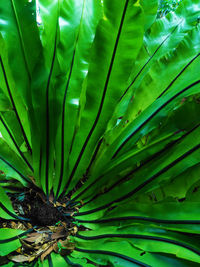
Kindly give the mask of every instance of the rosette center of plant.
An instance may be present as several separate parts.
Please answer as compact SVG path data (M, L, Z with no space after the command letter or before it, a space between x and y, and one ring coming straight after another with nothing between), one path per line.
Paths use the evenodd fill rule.
M75 205L81 203L71 203L69 198L65 197L59 201L54 202L52 197L48 200L47 200L45 195L41 192L36 192L32 190L28 190L30 191L20 194L10 194L10 195L14 209L19 216L27 218L33 226L50 226L54 225L60 221L67 225L72 223L73 219L73 214L78 209Z
M23 193L10 193L9 196L12 202L13 207L18 217L24 219L17 222L14 220L5 220L0 221L3 228L7 228L24 230L28 233L25 238L20 239L22 247L7 256L8 258L16 262L21 261L19 262L27 261L31 262L39 257L40 257L43 262L43 259L53 251L65 255L70 254L74 248L74 243L70 241L70 236L73 236L77 233L78 229L74 222L73 214L78 211L78 207L76 205L81 203L71 203L69 198L65 197L58 201L54 202L51 199L51 195L48 201L42 192L37 192L31 189ZM80 230L84 230L82 226Z

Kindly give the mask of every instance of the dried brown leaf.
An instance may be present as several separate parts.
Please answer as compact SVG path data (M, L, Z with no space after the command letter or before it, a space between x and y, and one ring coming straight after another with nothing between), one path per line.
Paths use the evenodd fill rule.
M17 224L13 221L11 221L10 224L11 228L16 229L17 229Z
M28 242L36 244L36 245L40 243L42 244L47 241L49 240L49 235L44 232L45 233L41 233L35 232L37 233L33 233L29 234L27 238L23 239L24 240Z
M48 237L49 236L44 233L42 233L42 235L41 233L35 241L35 244L37 244L41 243L42 244L47 241Z
M46 251L45 250L43 254L42 252L40 259L41 257L41 261L43 261L45 257L51 253L54 249L54 247L52 244Z
M29 261L29 262L33 261L36 257L34 256L30 256Z
M21 242L24 248L33 249L33 246L32 245L27 243L27 242L22 239L20 239Z
M51 238L54 239L58 239L66 236L67 234L67 233L66 229L62 226L58 227L57 226L57 231L56 232L52 234Z
M46 243L42 245L42 249L46 249L48 247L48 243Z
M59 240L60 243L62 247L68 250L74 250L75 246L75 244L71 242L67 239L65 240Z
M54 201L54 197L52 191L49 196L49 200L53 205Z
M56 241L53 245L53 248L54 252L58 253L59 249L57 242Z
M33 176L28 175L28 176L32 182L36 185L36 182Z
M22 252L22 247L20 247L15 251L21 254Z
M66 236L66 233L55 233L51 236L52 240L53 240L61 238Z
M29 261L30 257L30 256L21 255L17 255L15 256L9 256L9 259L15 262L22 262Z
M31 242L35 242L41 234L37 232L33 232L33 233L27 235L27 238L23 239L25 241Z
M27 225L29 229L34 227L32 225L31 223L27 223Z

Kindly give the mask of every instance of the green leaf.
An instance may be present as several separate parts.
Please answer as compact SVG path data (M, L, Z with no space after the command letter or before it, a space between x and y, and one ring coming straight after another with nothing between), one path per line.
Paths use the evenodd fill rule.
M200 83L198 72L200 64L199 22L200 4L198 0L183 0L174 11L161 18L157 12L157 1L135 0L108 1L76 0L51 1L47 0L10 0L0 4L0 163L0 217L9 220L30 221L15 214L7 192L30 189L38 192L42 189L47 200L55 203L56 208L62 212L66 209L57 205L65 196L67 216L72 213L73 223L77 225L79 231L68 237L75 245L73 252L63 249L57 253L51 252L42 263L39 258L32 263L20 264L24 266L92 266L96 265L113 266L197 266L200 262L199 236L200 232L199 200L200 142L200 107L199 103ZM4 228L0 232L0 256L5 256L20 247L20 239L33 229L26 232Z
M155 76L156 85L151 84L143 79L144 86L147 90L142 96L142 87L138 88L139 97L139 101L135 97L133 102L130 103L125 116L118 126L106 136L106 140L101 150L103 156L99 155L98 162L99 166L104 167L105 163L108 162L109 158L117 156L119 152L121 153L124 151L131 150L132 148L131 144L135 144L139 137L142 136L151 130L157 128L158 124L162 123L162 117L176 106L179 99L189 96L192 92L193 85L194 85L197 93L199 92L199 85L195 83L199 81L195 71L199 64L199 55L196 49L193 52L193 56L185 64L186 68L182 68L176 75L174 71L175 65L177 70L177 66L172 63L171 66L173 66L172 71L173 78L170 78L169 72L170 64L166 67L165 58L164 62L160 61L158 63L163 65L163 72L161 67L156 65L156 70L157 74ZM176 61L173 55L183 55L182 50L186 49L191 52L191 47L187 42L195 42L194 48L198 42L199 30L195 28L191 33L194 38L193 40L191 36L187 36L186 46L185 45L185 40L180 47L181 53L172 52L172 62L178 61L182 63L185 61L178 59ZM156 90L157 98L162 92L162 86L165 91L167 89L166 93L155 100L153 96L153 90ZM152 102L148 104L148 94ZM137 106L141 100L142 108ZM163 78L160 78L160 72L164 75ZM134 118L130 116L135 112ZM169 85L164 85L165 80ZM168 63L171 59L167 59ZM135 128L131 127L135 124ZM128 138L124 138L126 134ZM95 165L96 172L98 170ZM177 82L182 76L182 79ZM119 146L122 141L123 144ZM143 100L145 96L145 102ZM149 105L148 107L143 105ZM146 120L143 120L144 116ZM158 104L160 101L161 105ZM152 93L147 93L147 91Z
M25 235L25 232L21 231L23 230L15 229L10 229L4 228L6 229L0 229L0 237L1 235L0 242L0 256L3 256L7 255L13 251L14 251L21 246L21 244L19 238L20 236Z
M76 135L74 140L69 163L69 168L70 174L66 188L71 189L78 181L85 171L94 151L95 147L105 130L105 126L112 115L114 108L122 93L123 84L125 84L130 74L133 63L138 53L142 43L143 33L143 14L140 5L134 1L122 1L117 5L108 1L103 1L104 15L98 26L91 53L91 60L86 83L86 101L84 109L81 115L80 123L80 127ZM73 183L70 182L75 176ZM94 91L94 87L99 89Z
M158 265L163 266L169 266L170 264L180 266L187 266L187 264L194 264L190 261L179 259L169 254L166 256L162 254L153 253L149 253L137 248L127 240L120 240L121 238L112 239L112 241L108 239L95 239L95 241L86 241L76 238L77 242L78 242L78 246L72 254L77 257L86 257L98 264L105 265L110 263L116 266L135 266L133 265L140 266L154 266Z
M188 130L189 131L199 123L199 119L200 113L198 101L198 95L194 97L184 98L184 101L182 100L179 106L177 106L175 110L171 110L162 120L162 124L158 127L150 131L148 134L140 133L141 135L140 139L137 141L129 152L123 154L121 157L113 159L113 160L109 162L105 168L105 164L99 164L98 160L91 169L89 174L90 178L74 195L76 200L79 197L83 198L90 195L101 191L105 191L104 188L109 186L114 181L108 177L115 176L115 181L119 180L120 176L124 176L132 170L136 170L140 165L145 166L145 162L147 162L151 159L156 158L160 153L165 151L172 146L172 144L177 142L181 139L185 132L186 135ZM182 117L186 118L183 121Z
M7 51L5 47L3 38L0 35L0 51L2 56L0 58L0 76L2 83L2 88L10 103L10 108L2 112L1 112L0 116L1 130L3 136L11 148L19 154L29 167L32 170L30 155L24 154L20 149L21 144L25 141L27 148L31 154L30 135L30 128L27 116L27 109L23 101L20 96L18 91L15 90L15 83L13 79L7 59L5 56L7 55Z
M150 2L146 0L142 0L141 2L141 6L143 7L145 14L145 18L144 16L145 22L145 30L149 29L155 20L156 19L158 4L158 0L154 0Z
M9 147L1 137L0 140L0 149L1 147L0 154L0 168L2 169L6 176L11 177L18 180L19 181L25 186L28 184L26 183L30 183L30 179L27 177L29 176L33 175L32 174L21 158L11 149Z
M1 186L0 188L0 217L6 219L12 219L12 220L17 218L18 217L13 208L11 202L9 198Z
M58 265L62 267L63 265L63 267L68 266L70 266L66 261L64 257L63 258L60 254L52 253L50 254L52 255L48 255L47 259L46 259L42 262L39 261L38 264L39 262L39 267L53 267Z
M67 81L64 75L59 75L59 79L57 79L56 84L59 94L56 95L57 101L60 105L61 109L57 108L58 118L58 128L56 136L56 142L55 146L57 163L56 168L56 173L59 178L54 183L54 187L56 195L59 195L67 181L68 170L67 169L70 152L75 135L79 126L79 114L84 105L84 80L88 72L90 55L90 51L95 34L97 24L101 15L101 7L98 1L93 2L90 0L85 1L80 1L76 3L73 1L69 1L64 4L61 11L61 16L60 20L62 23L60 26L61 39L57 49L59 64L59 70L65 73L67 69ZM69 42L69 36L71 36L70 43Z
M119 103L116 108L115 115L110 123L109 127L113 127L124 114L127 108L127 102L133 102L131 106L134 105L132 109L130 107L129 111L123 121L129 120L133 111L135 117L143 110L144 106L148 106L149 101L152 102L155 96L169 79L165 79L169 76L169 69L173 68L173 63L171 67L168 63L167 66L167 76L165 75L166 65L165 63L162 68L162 63L167 57L167 61L172 60L169 56L180 44L192 29L198 19L199 10L200 8L197 2L191 3L193 1L185 1L184 5L179 7L176 13L173 13L161 19L155 21L150 30L145 34L144 43L130 77L128 85ZM144 93L145 101L141 101L143 98L143 88L137 89L143 80L147 81L147 85L143 83L145 87L154 82L155 73L159 72L155 83L152 87L154 93L149 94L147 89ZM188 52L182 54L190 54L193 48L185 46L184 49L188 49ZM181 58L183 47L182 45L181 52L177 55ZM184 60L178 60L180 64L184 64ZM164 74L162 80L160 76L162 72ZM173 75L177 70L172 69ZM151 69L152 64L156 68ZM157 88L157 83L161 84ZM113 132L116 136L116 131Z
M5 94L1 88L0 89L0 111L6 111L12 108L10 102L8 98Z
M173 254L178 257L188 259L195 262L200 263L200 257L199 259L200 252L197 248L198 243L196 243L193 239L177 233L173 232L165 231L166 230L150 227L138 226L134 226L120 227L117 228L107 227L94 231L90 231L81 235L77 235L77 239L78 238L89 241L88 244L82 241L78 241L78 245L84 247L91 246L92 240L96 241L95 248L102 247L104 251L108 247L116 251L117 247L118 247L121 240L130 244L139 250L156 253L166 253ZM120 252L127 253L126 250L121 248ZM131 255L135 254L138 259L136 251ZM103 240L102 242L98 240Z

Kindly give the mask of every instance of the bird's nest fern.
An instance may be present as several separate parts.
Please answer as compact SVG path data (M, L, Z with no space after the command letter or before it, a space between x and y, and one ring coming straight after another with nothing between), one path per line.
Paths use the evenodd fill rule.
M132 266L197 266L200 262L200 215L199 211L200 197L200 82L199 77L200 61L200 34L199 28L200 6L199 0L182 0L176 10L161 18L157 17L158 1L114 0L83 0L27 1L8 0L0 2L0 193L0 266L113 266L117 267Z

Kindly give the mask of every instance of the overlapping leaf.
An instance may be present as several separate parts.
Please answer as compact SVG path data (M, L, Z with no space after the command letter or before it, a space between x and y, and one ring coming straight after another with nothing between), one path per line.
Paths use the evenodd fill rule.
M200 262L200 247L198 242L200 231L199 203L200 117L199 97L200 93L199 66L200 38L199 23L200 9L199 0L183 0L175 12L171 12L165 17L156 20L157 1L143 1L128 0L118 1L68 0L40 1L10 0L0 3L0 57L0 185L0 218L12 220L30 220L17 216L6 192L24 187L42 188L48 198L54 196L54 201L58 200L60 195L71 197L70 204L77 204L74 222L80 228L77 234L71 237L69 242L73 242L73 252L69 255L69 250L61 245L57 254L48 252L44 255L44 261L26 262L20 266L94 266L90 263L113 266L197 266ZM28 233L19 229L1 229L0 256L5 256L20 247L20 239ZM14 262L6 266L15 266Z

